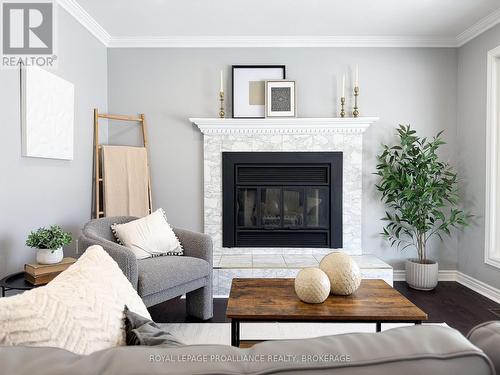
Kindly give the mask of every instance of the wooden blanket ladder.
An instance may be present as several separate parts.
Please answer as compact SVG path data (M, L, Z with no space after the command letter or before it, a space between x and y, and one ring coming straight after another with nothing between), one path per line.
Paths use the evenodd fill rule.
M101 150L102 146L99 140L99 119L103 119L121 121L125 124L134 123L139 123L141 127L143 142L143 146L146 150L148 166L148 187L149 209L150 214L152 211L152 202L151 183L149 163L149 154L145 115L140 113L139 117L122 115L104 114L99 112L96 107L94 110L94 189L94 208L93 217L96 218L105 217L105 212L103 198L103 178L101 165L102 159Z

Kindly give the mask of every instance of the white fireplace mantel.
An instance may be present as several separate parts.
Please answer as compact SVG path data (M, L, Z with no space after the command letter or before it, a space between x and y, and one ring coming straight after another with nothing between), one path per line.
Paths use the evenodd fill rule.
M379 119L378 117L360 117L356 118L264 118L252 119L212 118L190 118L191 122L197 125L201 132L208 135L213 134L313 134L336 133L363 133L368 127Z

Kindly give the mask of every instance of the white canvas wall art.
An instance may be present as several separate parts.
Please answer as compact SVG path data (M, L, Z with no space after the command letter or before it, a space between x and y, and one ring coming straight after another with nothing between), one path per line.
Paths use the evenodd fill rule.
M73 134L74 120L74 85L67 81L49 72L37 67L26 67L21 70L21 88L22 148L23 156L45 158L73 160Z

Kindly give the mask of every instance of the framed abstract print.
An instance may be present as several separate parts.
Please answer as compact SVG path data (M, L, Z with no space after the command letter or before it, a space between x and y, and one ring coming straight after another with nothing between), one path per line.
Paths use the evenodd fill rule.
M265 118L265 82L269 80L281 80L286 78L286 69L285 65L232 65L232 118Z

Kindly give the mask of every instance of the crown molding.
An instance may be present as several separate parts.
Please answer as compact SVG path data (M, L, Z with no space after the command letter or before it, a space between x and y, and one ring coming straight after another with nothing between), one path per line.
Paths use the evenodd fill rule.
M109 33L85 10L83 9L77 1L73 0L56 0L57 4L61 6L65 10L72 16L105 46L108 47L111 37Z
M482 19L455 37L424 36L420 37L402 36L170 36L160 37L146 36L142 37L128 36L119 37L110 35L76 0L54 0L80 23L93 35L108 48L248 48L271 47L277 48L306 47L326 48L330 47L375 47L414 48L456 48L461 46L496 25L500 22L500 8Z
M495 11L487 16L483 18L460 34L456 38L456 47L460 47L468 42L491 28L500 23L500 8Z
M159 37L134 37L112 37L108 45L109 48L241 48L284 47L288 48L299 47L378 47L446 47L451 48L456 47L456 38L426 37L384 36L181 36Z

